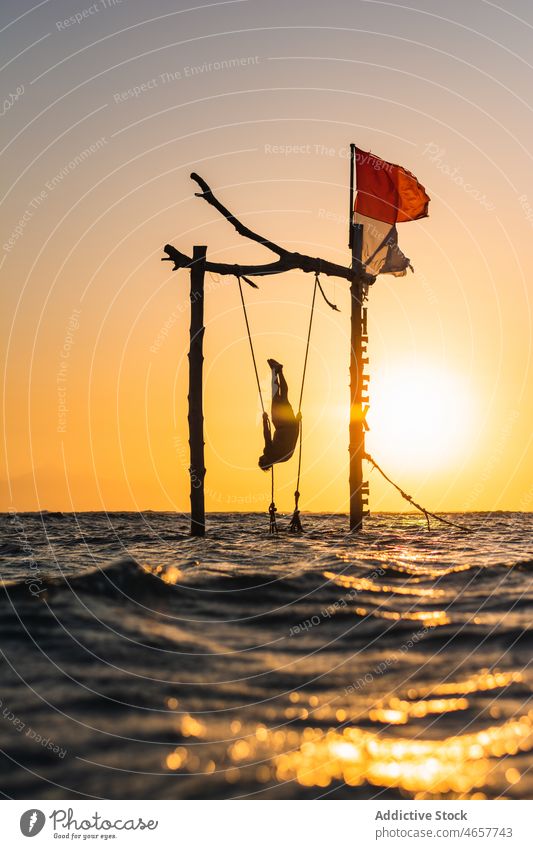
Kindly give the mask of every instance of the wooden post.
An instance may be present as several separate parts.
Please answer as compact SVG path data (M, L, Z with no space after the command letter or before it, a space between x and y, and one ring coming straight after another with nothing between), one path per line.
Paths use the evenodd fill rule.
M349 442L350 465L349 474L350 506L350 531L361 530L363 522L363 476L362 472L364 449L364 433L362 399L363 375L362 348L362 312L363 288L360 273L352 280L350 289L351 297L350 372L350 409ZM350 180L350 219L349 246L352 252L352 268L361 273L361 259L363 226L354 222L353 202L354 196L355 145L351 144Z
M194 246L193 257L190 273L191 281L190 294L191 308L190 331L189 369L188 422L189 430L190 464L191 536L205 536L205 528L204 479L205 475L203 424L203 375L204 299L204 283L206 246Z

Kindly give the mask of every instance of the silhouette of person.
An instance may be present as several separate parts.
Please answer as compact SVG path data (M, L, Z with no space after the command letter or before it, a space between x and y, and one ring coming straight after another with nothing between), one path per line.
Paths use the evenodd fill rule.
M271 417L275 430L272 438L268 413L263 413L263 429L265 444L264 452L259 459L259 467L267 472L274 464L284 462L290 459L294 451L298 439L301 414L294 415L293 409L288 399L288 386L283 373L283 365L272 359L268 359L268 363L272 371L272 396Z

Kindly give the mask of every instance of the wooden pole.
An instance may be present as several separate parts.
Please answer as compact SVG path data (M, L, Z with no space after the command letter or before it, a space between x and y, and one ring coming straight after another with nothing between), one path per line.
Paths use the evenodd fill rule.
M360 273L352 280L350 289L351 297L350 372L350 409L349 442L350 465L349 474L350 506L350 531L358 531L363 527L363 477L362 472L364 449L364 431L362 401L363 373L362 350L362 311L363 289L361 273L362 269L361 263L363 226L354 222L353 202L354 198L355 145L352 144L350 162L350 191L349 246L352 252L352 268Z
M203 424L203 363L204 311L204 283L206 246L194 246L193 257L190 273L191 281L190 293L191 309L190 332L188 414L190 461L191 536L205 536L204 480L205 476Z

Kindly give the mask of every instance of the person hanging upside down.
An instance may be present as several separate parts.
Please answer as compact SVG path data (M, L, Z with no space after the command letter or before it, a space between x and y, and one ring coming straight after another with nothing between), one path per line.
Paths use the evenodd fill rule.
M300 426L301 413L294 415L293 409L288 399L288 387L283 372L283 365L272 359L268 359L268 363L272 371L272 398L271 417L275 430L272 438L268 413L263 412L263 428L265 443L264 452L259 459L259 467L267 472L275 464L289 460L293 454L298 438Z

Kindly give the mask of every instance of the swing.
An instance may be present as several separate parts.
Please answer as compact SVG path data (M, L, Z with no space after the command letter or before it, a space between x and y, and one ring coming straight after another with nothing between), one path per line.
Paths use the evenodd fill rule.
M312 328L316 299L317 288L325 301L332 310L339 311L338 307L327 299L319 279L319 272L316 272L311 305L300 391L298 407L299 436L298 465L296 483L294 495L295 503L293 514L289 524L289 533L303 533L303 528L300 517L299 503L300 495L299 489L301 473L303 432L302 427L302 416L301 411ZM252 359L260 400L263 415L269 418L265 408L261 387L245 301L241 281L241 276L237 275L240 296ZM278 528L276 520L277 509L275 503L274 463L271 467L271 501L268 509L270 522L269 527L269 534L278 534ZM254 288L258 288L254 282L242 275L246 283Z

